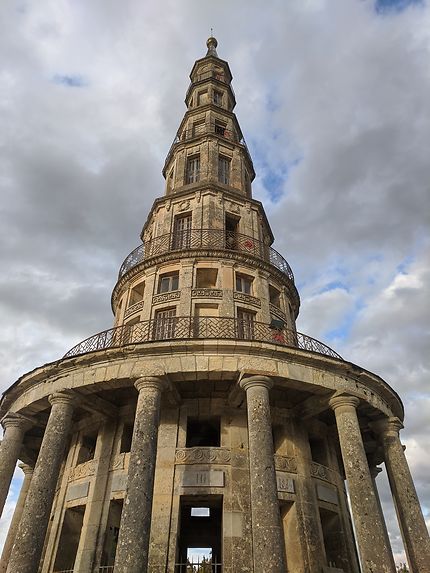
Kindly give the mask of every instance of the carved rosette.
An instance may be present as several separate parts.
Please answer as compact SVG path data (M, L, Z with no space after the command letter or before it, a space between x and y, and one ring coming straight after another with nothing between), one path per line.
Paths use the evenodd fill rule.
M276 471L284 471L292 473L297 473L297 463L295 457L278 455L274 455L275 467Z
M225 448L207 447L196 447L194 448L177 448L175 455L175 464L203 464L207 463L214 464L231 464L231 451Z
M68 480L69 482L94 475L96 463L95 460L90 460L90 461L80 464L70 470Z
M311 473L312 477L313 477L324 480L330 482L334 481L331 477L331 470L325 466L317 463L315 462L311 462Z

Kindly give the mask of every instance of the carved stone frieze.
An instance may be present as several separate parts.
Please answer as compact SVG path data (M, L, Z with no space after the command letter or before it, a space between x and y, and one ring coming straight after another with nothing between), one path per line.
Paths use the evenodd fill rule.
M284 471L293 473L297 473L297 463L295 457L289 456L277 455L277 453L274 457L275 465L275 469L279 471Z
M136 303L131 306L125 311L124 318L126 318L131 315L142 310L143 306L143 301L141 301Z
M280 318L284 320L286 320L286 316L284 312L278 307L276 306L271 303L269 303L269 306L271 314Z
M234 294L234 300L258 307L261 307L261 300L256 297L243 293L235 291Z
M222 298L224 292L220 289L210 288L194 288L191 292L191 296L194 298Z
M115 456L115 457L111 462L110 469L111 471L116 470L123 470L125 467L125 459L126 453L120 453L119 455Z
M231 451L225 448L211 447L196 447L192 448L180 448L176 449L175 458L175 464L198 464L202 463L221 464L231 464Z
M332 477L331 476L331 470L325 466L315 462L311 462L311 476L317 478L330 482L334 481Z
M155 304L167 302L176 300L180 299L180 291L171 291L173 292L161 293L163 294L154 295L152 299L152 303Z
M95 460L89 460L89 461L78 465L70 470L68 480L69 482L94 475L95 471L96 464Z

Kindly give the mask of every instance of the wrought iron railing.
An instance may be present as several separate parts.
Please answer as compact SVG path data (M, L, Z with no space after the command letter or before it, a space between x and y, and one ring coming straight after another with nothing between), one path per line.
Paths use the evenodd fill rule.
M152 257L169 252L180 251L191 249L214 249L240 252L254 256L271 264L286 275L294 283L294 276L290 266L280 253L263 242L246 235L219 229L190 229L184 231L171 233L156 237L140 245L129 254L121 265L118 278L120 278L127 272L141 262Z
M203 560L201 562L198 558L198 561L189 561L189 560L185 563L175 563L175 573L221 573L222 569L222 565L221 563Z
M315 352L335 358L342 358L336 352L323 343L304 334L285 328L276 330L267 324L227 317L160 317L148 321L144 321L131 325L126 325L103 331L88 338L75 346L65 354L64 359L90 352L129 345L157 341L187 339L230 339L266 342L282 346L295 347L308 351Z

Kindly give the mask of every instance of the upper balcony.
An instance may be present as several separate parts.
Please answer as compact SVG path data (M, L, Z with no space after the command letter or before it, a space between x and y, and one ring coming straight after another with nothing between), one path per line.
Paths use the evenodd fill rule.
M220 229L190 229L183 231L166 234L141 244L128 255L120 267L118 279L140 263L152 257L171 252L198 249L205 249L222 250L230 252L236 252L251 255L272 265L286 276L294 284L294 276L290 266L287 262L276 250L262 242L249 236L227 231Z

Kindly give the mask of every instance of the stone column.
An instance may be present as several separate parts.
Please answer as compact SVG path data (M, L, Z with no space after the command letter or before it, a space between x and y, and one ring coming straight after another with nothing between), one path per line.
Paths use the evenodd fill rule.
M147 573L153 492L157 447L158 432L161 404L161 396L166 383L162 379L155 377L143 377L134 382L139 394L137 404L131 450L127 489L121 519L120 529L115 564L115 573Z
M381 521L383 525L385 538L387 547L391 547L389 539L389 535L387 529L384 515L378 489L376 481L377 476L381 473L382 469L374 465L370 465L369 469L372 479L375 495L376 500L378 505L380 516ZM394 561L394 556L393 559L393 566L395 566Z
M8 493L10 485L16 465L20 452L24 435L30 425L29 421L18 414L13 413L9 413L2 419L1 423L4 429L4 434L0 449L0 516L1 516Z
M52 406L27 496L27 500L24 509L7 569L7 573L37 573L41 556L57 481L66 443L68 438L72 420L74 397L70 392L64 391L49 395L49 400Z
M385 463L402 535L408 560L410 570L416 573L430 573L430 541L428 532L412 478L400 439L399 432L404 426L398 418L393 417L373 425L379 430L384 452Z
M24 478L11 523L10 524L3 550L0 563L0 573L6 573L8 563L22 514L29 487L34 470L31 466L24 464L18 464L24 473Z
M240 385L246 392L248 420L249 455L253 547L254 563L254 573L284 573L286 569L284 542L280 515L274 459L271 416L269 398L269 389L273 386L273 382L270 378L262 376L254 376L240 380Z
M329 402L335 414L345 472L347 480L359 551L361 556L362 573L395 573L395 569L391 549L386 542L383 525L364 448L356 410L359 404L359 398L347 395L335 395Z

